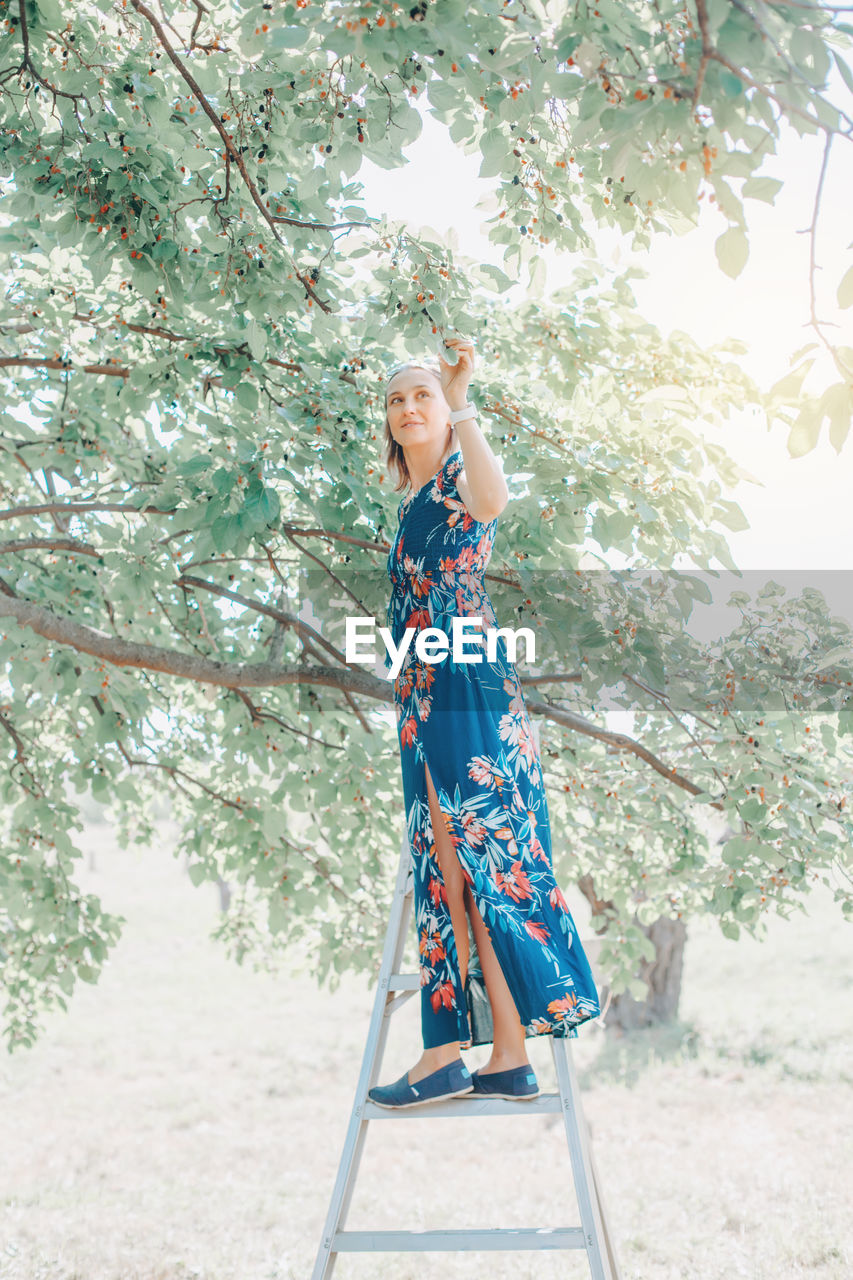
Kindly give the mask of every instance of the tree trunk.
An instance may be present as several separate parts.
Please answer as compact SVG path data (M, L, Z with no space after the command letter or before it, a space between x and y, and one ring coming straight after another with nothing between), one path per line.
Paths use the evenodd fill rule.
M666 1023L676 1019L681 989L684 950L686 939L686 926L685 921L662 916L651 924L639 926L651 940L655 949L655 959L641 961L636 975L648 985L648 994L645 1000L637 1000L627 991L611 996L609 987L605 982L600 992L602 1008L606 1008L604 1020L605 1028L617 1027L624 1030ZM578 880L578 885L597 915L614 905L597 898L591 876L585 876Z
M649 991L645 1000L639 1002L627 991L612 996L605 1018L605 1027L616 1026L624 1030L668 1023L676 1018L680 996L686 928L683 920L661 917L649 926L640 926L653 943L655 950L655 960L641 961L637 976L648 984Z

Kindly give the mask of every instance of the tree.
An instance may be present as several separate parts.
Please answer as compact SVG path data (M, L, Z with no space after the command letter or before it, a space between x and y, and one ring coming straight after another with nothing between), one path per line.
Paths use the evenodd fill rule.
M69 19L55 0L7 4L0 40L0 96L6 275L0 360L9 404L0 418L5 539L0 545L4 836L0 926L9 1049L34 1042L39 1010L97 977L122 922L74 885L76 789L109 801L124 838L151 836L150 802L169 785L192 878L239 886L217 934L237 958L268 962L301 939L322 977L375 962L386 916L380 886L399 839L399 770L386 681L343 661L343 612L383 614L393 500L380 458L386 361L430 348L456 329L476 335L482 358L475 391L511 474L532 476L502 517L490 585L499 617L528 618L552 644L541 671L527 677L529 710L548 724L542 750L554 830L582 831L583 840L554 850L558 872L586 886L612 991L644 995L636 964L654 954L648 924L711 910L729 935L759 929L766 909L790 911L815 877L843 876L849 841L851 633L812 590L789 602L772 582L757 605L742 597L743 625L716 645L699 645L683 627L708 584L676 563L734 568L724 537L744 516L724 492L740 474L721 448L687 424L752 404L813 442L828 405L837 449L849 420L849 350L832 347L842 380L809 401L793 385L762 394L736 363L736 343L703 352L683 333L666 338L638 315L629 280L596 262L589 224L619 226L641 247L713 195L727 225L717 244L722 267L734 275L746 252L745 198L771 199L776 186L759 172L784 122L847 142L849 118L822 89L833 61L849 89L849 29L830 8L730 3L574 6L351 3L195 5L168 21L141 1L82 0ZM391 169L403 165L425 103L495 183L490 234L504 265L478 264L365 208L357 175L364 156ZM583 255L570 287L544 300L541 245ZM715 857L693 807L721 812L735 834ZM610 731L600 707L606 693L635 716L632 736ZM529 290L510 308L500 296L526 267ZM631 573L606 570L608 552L627 558ZM847 917L853 902L844 882L835 893ZM316 625L304 618L306 569ZM301 830L284 825L283 808L302 817Z

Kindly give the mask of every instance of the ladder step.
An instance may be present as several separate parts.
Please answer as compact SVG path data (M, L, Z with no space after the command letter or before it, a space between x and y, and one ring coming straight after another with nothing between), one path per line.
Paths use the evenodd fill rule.
M383 1231L339 1231L334 1235L331 1252L435 1251L585 1249L586 1242L583 1230L579 1228L540 1228L408 1231L389 1230Z
M504 1099L475 1095L468 1095L436 1102L427 1102L404 1108L388 1108L380 1106L368 1100L364 1107L364 1119L407 1119L472 1116L558 1114L562 1112L560 1094L541 1094L529 1100Z
M420 974L392 974L389 979L388 985L388 989L392 991L397 990L419 990L421 985Z

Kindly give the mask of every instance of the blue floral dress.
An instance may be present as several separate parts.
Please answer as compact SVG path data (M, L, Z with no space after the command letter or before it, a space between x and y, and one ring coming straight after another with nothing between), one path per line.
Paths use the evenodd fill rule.
M392 587L386 622L398 646L406 629L438 628L451 637L453 617L482 619L480 632L470 627L465 652L483 661L424 661L416 655L414 636L394 685L407 831L414 867L415 921L420 962L422 1031L425 1049L459 1039L464 1048L473 1043L466 993L461 983L455 939L431 824L426 779L427 766L468 888L485 923L527 1036L576 1034L573 1028L601 1013L595 983L571 915L553 874L549 822L539 757L516 671L508 659L504 637L498 637L494 655L486 655L485 630L498 625L483 579L491 553L498 520L482 523L472 518L460 496L455 481L464 464L458 449L426 484L402 499L387 568Z

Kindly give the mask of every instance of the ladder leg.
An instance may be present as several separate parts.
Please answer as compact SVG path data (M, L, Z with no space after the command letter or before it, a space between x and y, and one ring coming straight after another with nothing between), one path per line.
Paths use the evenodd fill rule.
M586 1248L592 1280L619 1280L619 1274L614 1262L612 1246L606 1231L588 1134L576 1075L567 1037L551 1037L551 1044L574 1178L575 1192L586 1242Z
M404 834L397 877L378 980L378 985L352 1111L336 1180L311 1280L327 1280L332 1274L337 1257L332 1245L336 1232L341 1229L346 1219L366 1136L364 1109L369 1089L375 1084L386 1045L389 1022L386 1012L390 978L400 967L413 898L410 851L407 836Z
M589 1148L589 1155L593 1178L593 1185L598 1204L599 1214L602 1226L604 1242L612 1280L621 1280L621 1275L615 1251L615 1246L611 1232L600 1178L595 1158L593 1146L590 1139Z

